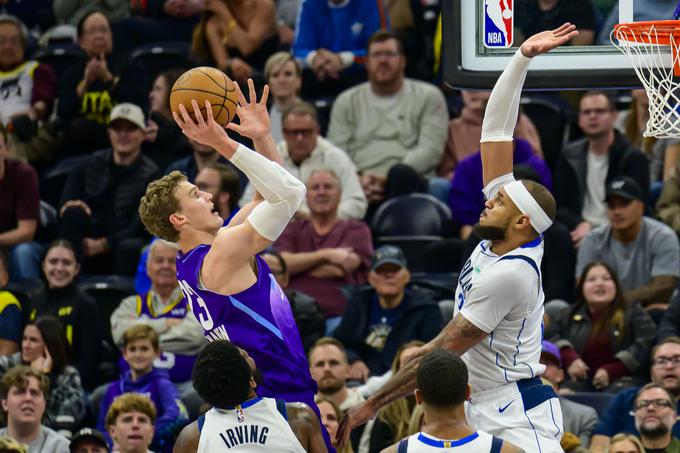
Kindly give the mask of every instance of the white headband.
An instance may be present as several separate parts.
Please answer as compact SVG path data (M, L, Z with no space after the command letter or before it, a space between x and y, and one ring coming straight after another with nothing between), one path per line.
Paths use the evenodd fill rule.
M523 214L528 216L531 224L538 233L541 234L550 227L553 223L548 216L532 196L521 181L514 181L504 186L505 192Z

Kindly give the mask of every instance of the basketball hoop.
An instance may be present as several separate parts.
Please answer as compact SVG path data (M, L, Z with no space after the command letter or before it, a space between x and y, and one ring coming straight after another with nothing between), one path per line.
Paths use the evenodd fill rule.
M649 119L644 133L645 137L665 138L670 137L680 137L680 20L659 20L616 24L610 35L611 43L628 56L637 75L644 87L649 99Z

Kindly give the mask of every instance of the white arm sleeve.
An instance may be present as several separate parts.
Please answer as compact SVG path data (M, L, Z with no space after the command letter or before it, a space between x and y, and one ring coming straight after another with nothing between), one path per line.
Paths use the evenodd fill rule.
M500 189L507 184L515 181L513 173L507 173L496 178L491 181L483 188L483 192L486 200L490 200L494 198Z
M497 81L489 99L485 111L482 129L481 142L499 142L512 141L514 131L517 121L522 88L531 58L526 57L518 50Z
M254 208L248 216L248 221L260 235L271 241L276 240L299 207L305 196L306 190L304 184L279 165L265 157L253 151L241 144L230 160L235 166L245 173L254 187L263 197L264 201Z

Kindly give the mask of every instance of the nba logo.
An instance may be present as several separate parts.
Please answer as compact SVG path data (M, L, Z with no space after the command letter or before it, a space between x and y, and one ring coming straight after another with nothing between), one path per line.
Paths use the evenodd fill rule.
M506 48L511 46L513 41L513 24L514 20L513 7L513 0L482 0L484 3L484 28L483 32L484 38L484 45L488 48Z

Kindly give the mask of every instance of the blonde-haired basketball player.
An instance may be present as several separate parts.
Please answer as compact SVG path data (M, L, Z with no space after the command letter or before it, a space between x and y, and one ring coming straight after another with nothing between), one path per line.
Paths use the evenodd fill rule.
M416 386L416 371L423 356L434 349L443 348L461 354L468 368L472 393L466 405L466 415L470 426L506 440L530 452L561 452L562 416L559 401L551 388L542 384L539 377L546 369L540 362L544 294L542 288L540 267L543 254L543 232L550 227L555 216L556 206L553 197L545 187L531 181L516 181L512 175L513 157L512 135L518 115L521 91L531 58L567 42L578 34L572 24L565 24L558 29L537 34L525 41L499 78L488 102L482 129L481 151L483 166L484 191L487 201L475 230L484 239L474 251L461 271L456 292L456 307L453 318L436 338L421 348L407 364L374 395L361 405L349 411L337 436L346 440L350 429L373 417L380 407L413 391Z

